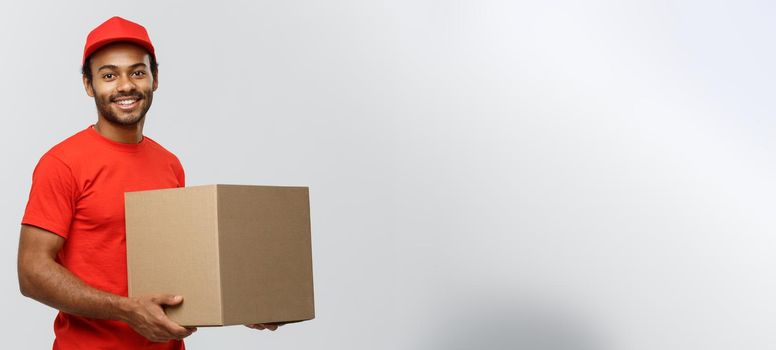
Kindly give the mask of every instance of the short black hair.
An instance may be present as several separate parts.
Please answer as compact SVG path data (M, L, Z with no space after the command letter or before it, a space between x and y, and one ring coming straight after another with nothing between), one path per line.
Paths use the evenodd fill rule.
M81 69L83 76L87 78L87 81L91 84L93 77L91 69L91 54L84 62ZM148 53L150 60L150 69L153 76L156 77L158 72L158 64L154 55Z

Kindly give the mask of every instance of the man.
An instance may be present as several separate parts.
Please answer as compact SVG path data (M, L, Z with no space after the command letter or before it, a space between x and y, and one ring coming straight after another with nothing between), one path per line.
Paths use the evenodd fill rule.
M115 16L93 30L87 38L83 58L83 84L87 95L94 98L98 114L97 122L56 145L43 155L34 171L30 195L22 222L18 259L19 284L22 294L60 310L54 324L55 336L54 349L185 349L182 339L194 333L197 328L183 328L166 317L163 307L183 303L183 297L174 295L152 295L128 298L123 196L124 192L185 186L184 170L176 156L143 134L143 125L158 85L158 73L155 50L143 26ZM250 328L276 330L277 324L249 325Z

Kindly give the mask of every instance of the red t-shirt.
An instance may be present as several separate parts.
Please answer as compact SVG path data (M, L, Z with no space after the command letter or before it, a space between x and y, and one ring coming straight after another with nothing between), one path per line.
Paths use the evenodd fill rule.
M65 242L56 260L91 287L127 297L127 276L124 199L124 192L179 187L186 185L184 171L176 156L148 137L136 144L117 143L104 137L91 126L62 141L44 154L34 170L30 195L22 223L39 227L65 238ZM55 336L54 350L87 349L184 349L183 341L153 343L134 331L128 324L119 321L99 320L59 312L54 324Z

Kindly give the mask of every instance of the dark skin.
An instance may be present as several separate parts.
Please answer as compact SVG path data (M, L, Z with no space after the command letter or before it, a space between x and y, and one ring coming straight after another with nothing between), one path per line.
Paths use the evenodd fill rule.
M17 266L21 294L64 312L91 318L124 321L137 332L152 341L161 342L185 338L196 331L195 327L183 327L170 320L164 313L163 306L181 304L183 296L160 294L137 297L125 297L106 292L89 286L56 261L56 257L65 242L64 238L52 232L31 225L22 225L21 230ZM145 114L151 104L153 93L158 87L158 75L150 72L150 55L141 47L125 43L115 43L102 48L92 55L91 64L93 82L83 77L83 82L87 95L94 98L98 108L98 120L95 126L96 131L110 140L126 143L137 143L141 141ZM249 324L249 328L276 330L282 323Z
M84 76L82 80L87 95L94 98L98 108L98 120L94 127L98 132L107 138L117 142L128 143L137 143L142 140L145 117L145 113L151 104L153 93L158 87L158 74L153 74L150 70L150 57L144 49L135 45L124 43L117 43L103 47L91 56L92 82ZM122 100L132 99L132 96L138 96L136 103L128 108L121 108L118 102ZM100 110L101 104L107 111Z

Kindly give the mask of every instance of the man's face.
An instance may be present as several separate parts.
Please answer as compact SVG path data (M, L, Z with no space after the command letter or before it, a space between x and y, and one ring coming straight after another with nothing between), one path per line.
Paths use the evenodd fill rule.
M119 126L132 126L143 120L153 100L153 92L157 89L158 83L150 71L150 56L142 47L126 43L113 43L102 48L91 56L91 64L92 80L91 84L84 77L84 86L89 96L94 97L97 109L100 116L112 124Z

